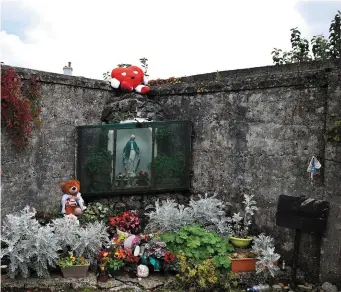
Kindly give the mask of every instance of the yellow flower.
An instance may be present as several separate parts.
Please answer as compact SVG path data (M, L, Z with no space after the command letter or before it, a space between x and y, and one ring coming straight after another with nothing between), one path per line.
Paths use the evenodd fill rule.
M75 261L75 257L72 256L71 259L72 263L73 262Z
M102 255L105 257L109 254L107 252Z
M102 266L100 268L103 272L105 268L106 267Z

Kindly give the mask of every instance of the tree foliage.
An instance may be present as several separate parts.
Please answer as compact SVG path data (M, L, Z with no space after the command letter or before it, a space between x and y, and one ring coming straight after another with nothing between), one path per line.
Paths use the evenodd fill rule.
M327 38L322 35L318 35L313 37L310 42L305 38L301 36L301 33L298 28L291 29L291 47L292 47L290 51L283 51L275 47L272 54L273 63L277 65L293 63L309 62L315 60L324 60L341 59L341 13L339 10L331 22L329 30L329 37Z

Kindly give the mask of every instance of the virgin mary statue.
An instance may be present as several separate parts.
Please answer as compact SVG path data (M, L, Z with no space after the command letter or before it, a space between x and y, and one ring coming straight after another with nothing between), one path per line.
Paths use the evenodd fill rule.
M127 143L123 150L123 164L126 171L128 177L134 177L136 176L136 172L140 162L140 151L138 146L135 140L135 136L131 135L130 139Z

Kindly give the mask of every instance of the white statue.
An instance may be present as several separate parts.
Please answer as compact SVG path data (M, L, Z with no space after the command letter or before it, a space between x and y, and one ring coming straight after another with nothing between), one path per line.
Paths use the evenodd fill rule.
M131 135L130 139L127 143L123 150L123 164L126 171L128 177L133 178L136 176L136 172L140 162L140 151L138 146L135 140L135 136Z

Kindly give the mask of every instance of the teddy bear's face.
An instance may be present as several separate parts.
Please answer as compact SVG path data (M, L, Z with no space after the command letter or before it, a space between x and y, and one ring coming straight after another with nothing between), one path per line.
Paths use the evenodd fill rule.
M80 182L77 180L70 180L61 185L61 187L64 193L66 194L75 195L73 196L77 195L80 190Z

